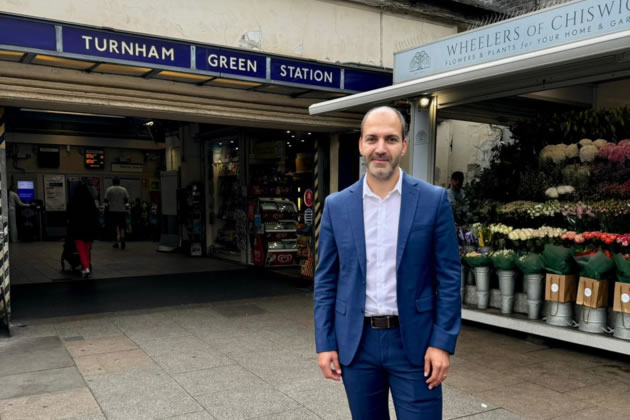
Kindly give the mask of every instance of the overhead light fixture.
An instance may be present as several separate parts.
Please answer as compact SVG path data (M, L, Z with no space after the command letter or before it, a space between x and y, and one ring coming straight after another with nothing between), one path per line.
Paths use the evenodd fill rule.
M148 121L144 123L145 126L150 127L154 126L155 122L154 124L154 121L150 120L152 121Z
M286 144L289 145L290 145L290 141L287 141Z
M303 139L301 139L301 142L303 143L306 141Z
M420 103L419 103L421 108L428 108L431 103L431 98L429 97L423 97L420 99Z
M286 133L289 134L292 132L289 130L287 130Z
M306 134L310 135L313 133L309 132Z
M92 117L114 118L121 119L125 118L127 117L114 115L96 114L91 113L73 112L68 111L46 110L26 108L20 108L20 111L26 112L58 114L65 115L87 116Z
M295 138L295 135L291 135L291 138Z

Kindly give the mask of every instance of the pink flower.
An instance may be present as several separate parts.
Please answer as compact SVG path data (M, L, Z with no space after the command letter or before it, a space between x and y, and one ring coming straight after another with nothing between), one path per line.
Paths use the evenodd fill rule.
M581 234L577 235L576 234L574 241L579 244L580 243L584 243L585 239L584 238Z

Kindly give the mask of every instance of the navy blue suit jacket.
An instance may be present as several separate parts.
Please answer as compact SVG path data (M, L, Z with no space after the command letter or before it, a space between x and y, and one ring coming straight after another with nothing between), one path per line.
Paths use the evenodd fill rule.
M412 364L423 367L427 347L431 346L453 353L461 325L460 264L455 226L451 208L444 189L403 174L401 205L397 251L397 301L402 339L405 353ZM319 240L319 258L315 277L314 310L316 352L338 350L340 363L350 365L357 350L363 332L366 291L366 257L363 210L363 179L346 189L327 197L322 218Z

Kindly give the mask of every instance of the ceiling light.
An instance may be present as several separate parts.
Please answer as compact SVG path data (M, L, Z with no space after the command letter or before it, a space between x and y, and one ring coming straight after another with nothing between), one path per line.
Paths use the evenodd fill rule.
M152 127L154 125L154 121L150 120L152 121L148 121L143 124L148 127Z
M420 100L420 107L422 108L426 108L430 105L431 101L431 98L427 97L422 97Z

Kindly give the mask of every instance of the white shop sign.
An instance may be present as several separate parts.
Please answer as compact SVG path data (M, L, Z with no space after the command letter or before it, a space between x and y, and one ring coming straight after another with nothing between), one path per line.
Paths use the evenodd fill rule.
M583 0L548 9L457 35L419 47L396 53L394 60L394 83L398 83L470 66L528 53L630 29L630 0Z

